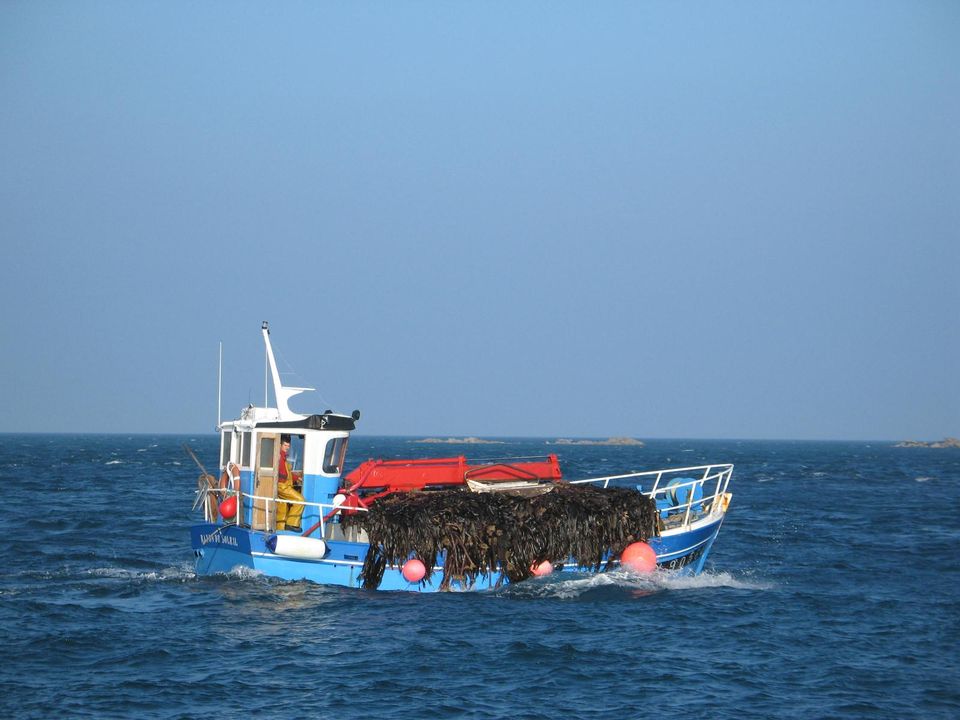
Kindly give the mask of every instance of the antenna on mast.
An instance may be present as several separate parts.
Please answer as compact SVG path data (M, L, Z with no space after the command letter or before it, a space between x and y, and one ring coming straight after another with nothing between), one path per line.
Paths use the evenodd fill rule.
M219 341L218 377L217 408L217 430L221 430L221 409L222 387L222 341Z

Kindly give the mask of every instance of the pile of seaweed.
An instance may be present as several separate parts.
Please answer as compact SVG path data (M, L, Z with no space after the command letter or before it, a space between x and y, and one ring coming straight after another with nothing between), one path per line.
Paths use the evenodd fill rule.
M452 580L471 587L478 575L489 576L499 569L512 583L532 576L532 566L546 560L560 564L572 558L578 565L598 570L611 564L631 542L648 539L654 532L656 514L653 500L632 489L595 487L588 485L556 485L551 492L530 498L498 493L475 493L464 490L428 491L393 494L376 502L369 512L343 516L342 523L364 529L369 535L370 547L360 577L365 588L378 588L387 565L399 567L413 554L428 568L424 581L430 580L440 552L445 553L440 589L448 589Z

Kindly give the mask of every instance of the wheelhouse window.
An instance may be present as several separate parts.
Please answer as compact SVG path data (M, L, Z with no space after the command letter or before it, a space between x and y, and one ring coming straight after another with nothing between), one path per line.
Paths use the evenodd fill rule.
M342 469L348 442L348 437L342 437L333 439L327 443L323 463L323 472L329 474L340 474Z
M246 432L242 434L241 466L247 468L251 466L252 433Z
M233 432L222 432L221 459L221 466L225 465L233 459L232 454L232 442Z
M262 437L260 443L259 466L261 470L269 470L273 468L273 463L275 438L271 437Z

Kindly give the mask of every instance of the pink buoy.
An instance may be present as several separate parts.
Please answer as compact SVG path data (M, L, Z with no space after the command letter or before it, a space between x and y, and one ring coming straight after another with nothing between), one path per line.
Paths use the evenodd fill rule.
M657 566L656 553L652 547L645 542L634 542L627 546L624 550L621 556L621 565L626 568L635 572L642 573L648 573L655 570Z
M402 567L402 575L409 583L418 582L423 579L426 573L426 568L421 560L413 558L406 561Z
M226 520L230 520L235 517L237 510L237 500L236 496L231 496L223 500L219 505L219 514Z
M530 569L534 576L545 576L551 574L554 569L552 563L547 560L541 562L532 564Z

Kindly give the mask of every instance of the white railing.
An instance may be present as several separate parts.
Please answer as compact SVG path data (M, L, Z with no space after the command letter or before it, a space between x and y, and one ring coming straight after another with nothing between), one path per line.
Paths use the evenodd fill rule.
M638 472L568 481L570 485L587 484L599 484L606 488L613 483L616 488L635 484L636 489L656 501L660 525L665 528L686 527L700 519L721 516L725 511L728 498L727 489L733 473L733 464L714 464ZM239 524L241 509L251 505L240 500L264 502L263 510L267 518L274 517L277 502L318 508L320 536L324 538L328 514L333 519L333 510L343 510L342 505L289 500L254 495L226 489L208 488L204 491L207 496L213 495L217 502L203 502L205 518L208 522L216 522L218 518L216 511L220 498L235 496L239 506L234 520L228 524ZM649 490L637 481L653 480ZM351 511L367 512L365 507L349 507ZM692 474L700 477L688 477Z
M246 502L241 502L242 498L252 502L257 500L266 504L262 507L254 510L262 510L267 518L276 517L276 510L275 506L279 503L317 508L319 517L317 521L319 525L314 532L319 531L320 537L325 537L326 523L336 515L331 511L344 509L341 504L323 503L289 500L243 493L241 491L209 488L205 491L208 496L212 495L217 499L214 508L219 506L221 496L225 499L232 496L237 497L238 507L234 520L224 523L230 525L239 525L242 509L252 507ZM219 515L211 517L211 503L204 502L204 513L206 522L217 522ZM350 507L345 509L350 511L367 512L367 507ZM265 519L264 524L269 524Z
M632 483L641 492L657 501L658 517L665 527L685 527L705 517L722 515L726 510L727 490L733 471L733 464L720 464L647 471L569 481L569 484L600 484L606 489L613 481L618 488ZM637 482L643 479L652 479L652 486L648 489ZM678 499L685 494L683 501ZM699 487L700 495L696 492Z

